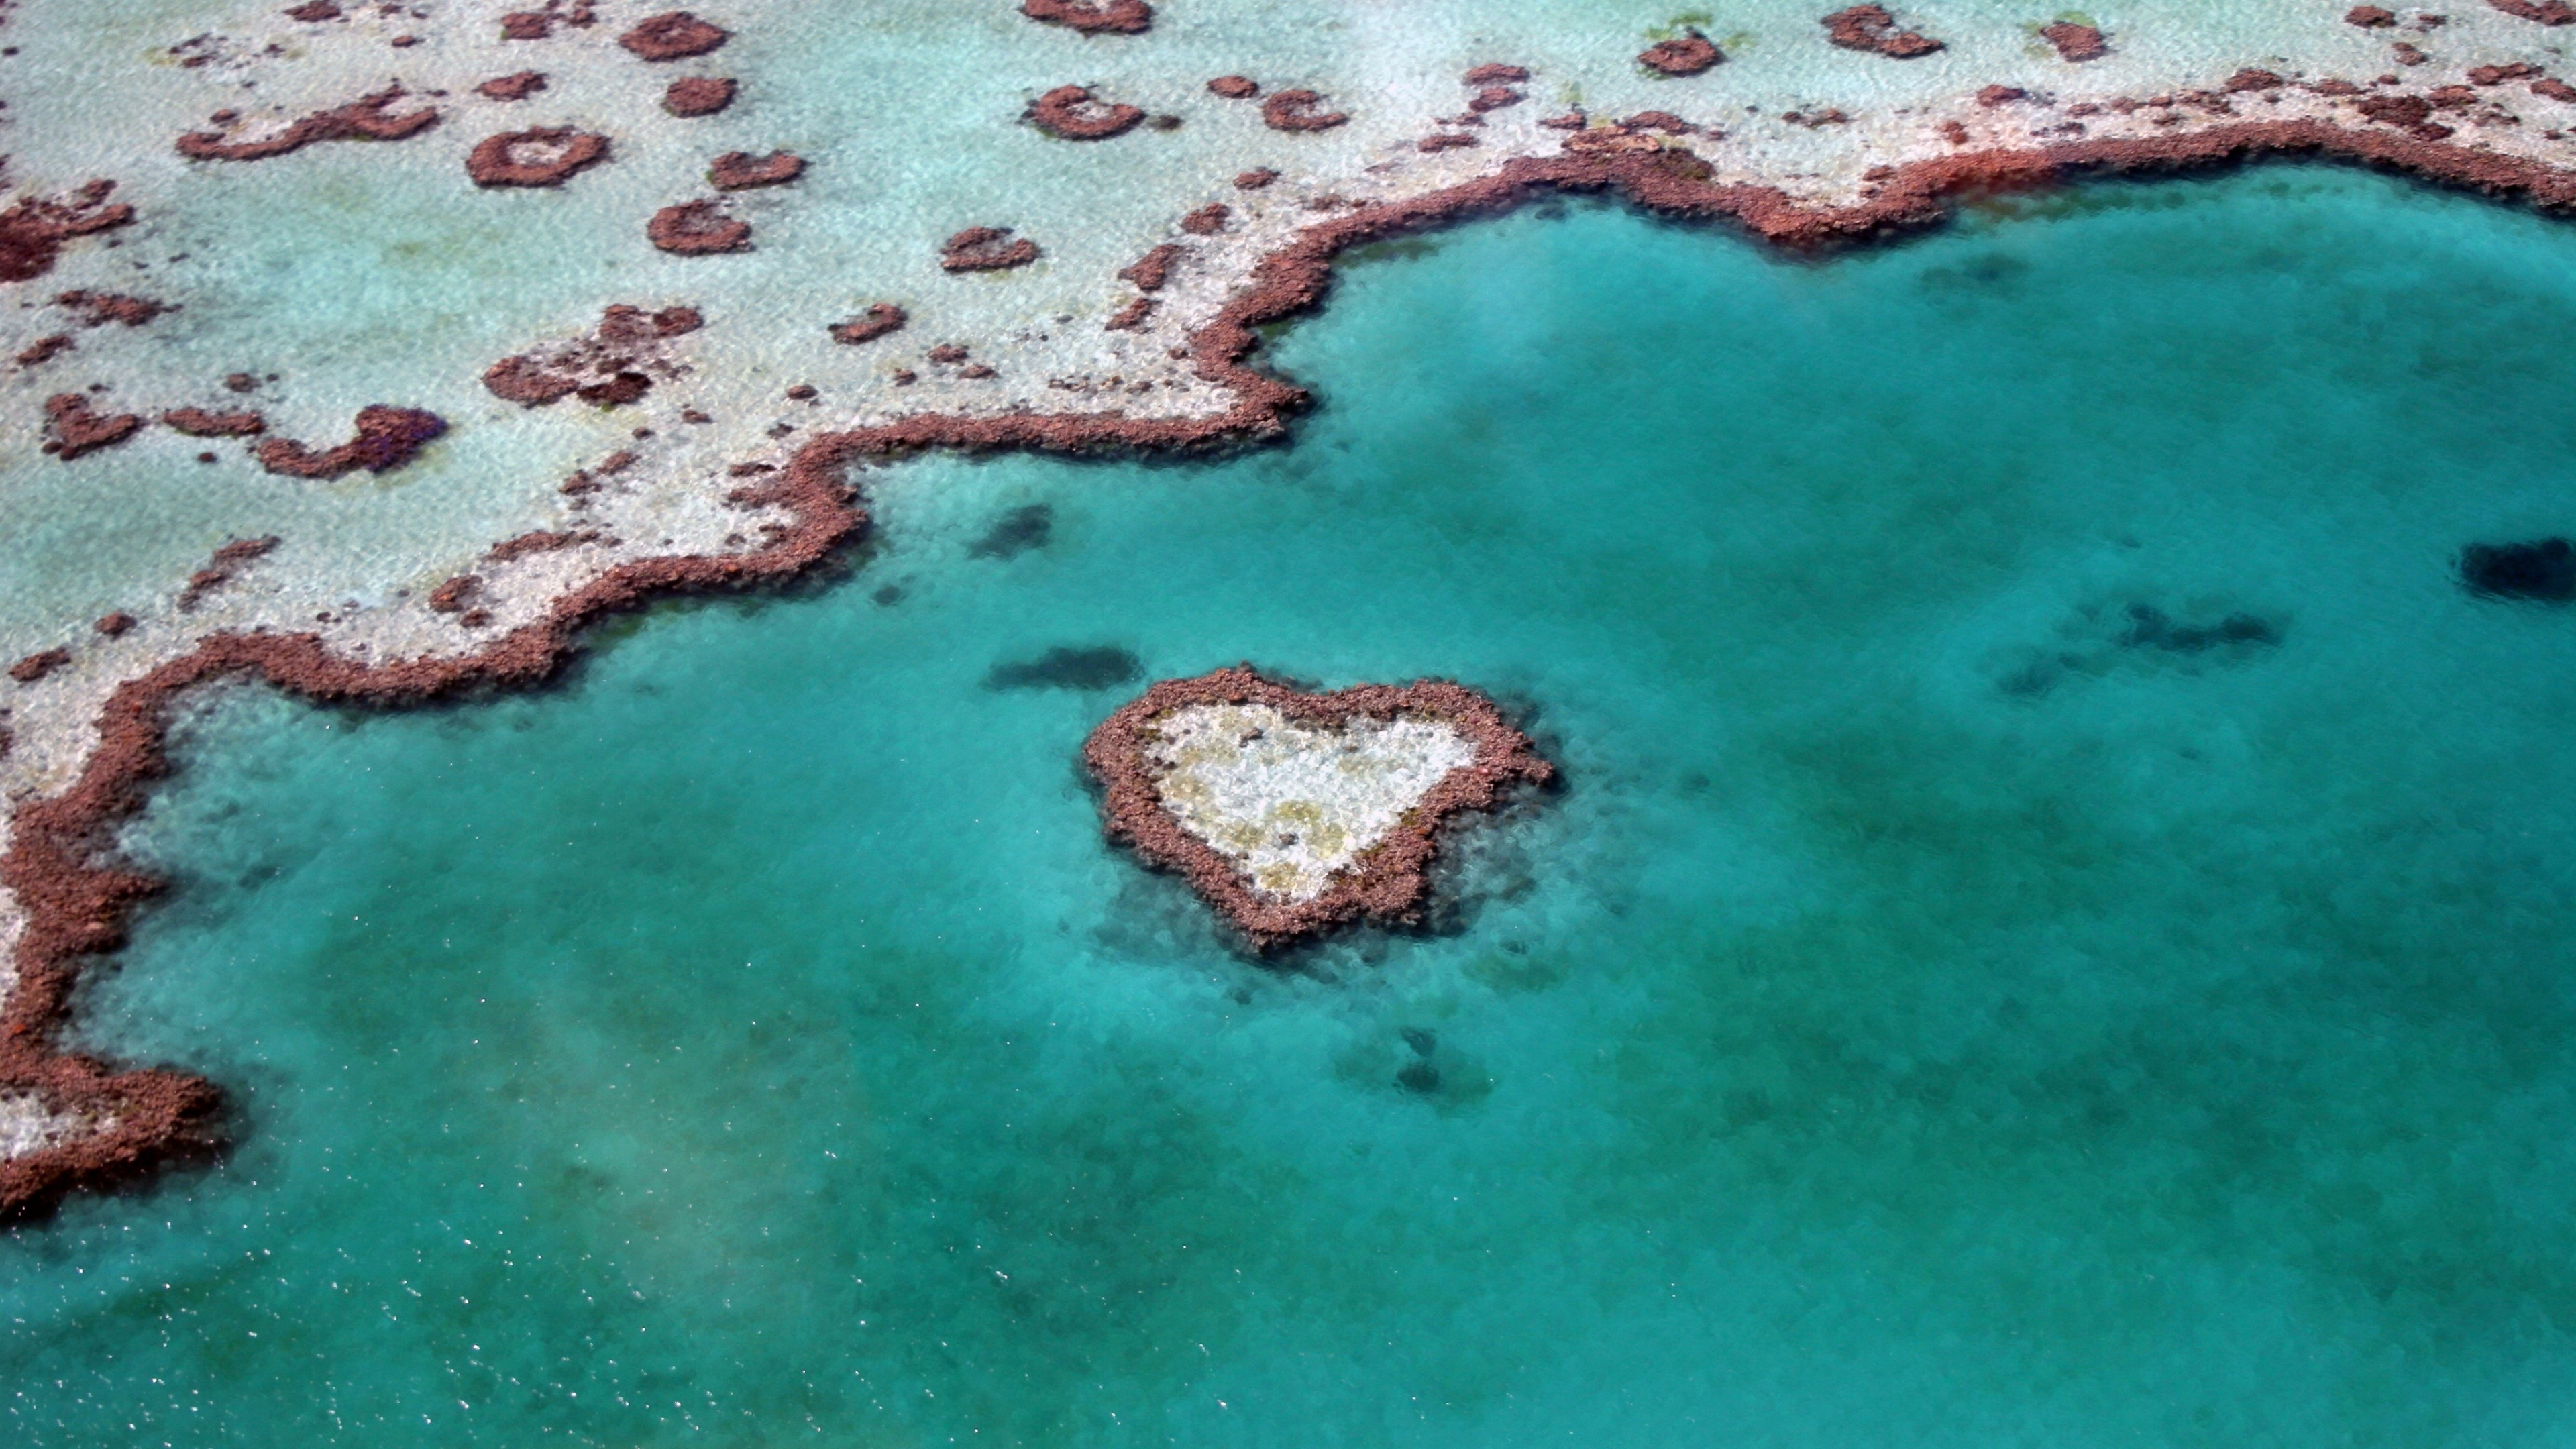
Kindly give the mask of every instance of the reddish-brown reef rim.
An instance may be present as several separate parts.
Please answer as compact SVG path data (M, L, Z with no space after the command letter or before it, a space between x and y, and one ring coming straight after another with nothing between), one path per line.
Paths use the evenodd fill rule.
M481 82L474 89L479 94L498 101L515 102L547 87L547 76L543 73L531 70L524 70Z
M2488 0L2491 7L2504 13L2548 26L2562 26L2576 23L2576 7L2563 0L2497 0Z
M1177 871L1259 951L1363 917L1392 924L1416 921L1441 830L1457 811L1491 808L1508 784L1546 782L1555 772L1485 696L1451 681L1423 680L1401 687L1373 683L1317 695L1265 677L1246 665L1190 678L1159 681L1096 728L1083 746L1084 763L1106 789L1103 810L1107 834L1156 867ZM1297 721L1331 731L1358 719L1433 718L1457 730L1474 748L1473 758L1435 783L1388 834L1335 876L1321 895L1304 902L1283 901L1257 891L1233 863L1179 824L1161 803L1146 759L1151 725L1172 710L1195 705L1250 703L1270 706Z
M709 182L719 191L735 191L787 184L799 179L805 168L805 162L793 153L777 149L761 157L739 151L724 153L711 162L708 173Z
M1070 140L1100 140L1122 135L1144 121L1147 112L1136 106L1099 100L1088 86L1069 84L1050 89L1030 105L1025 116L1035 127L1051 135Z
M1324 112L1317 109L1323 98L1314 90L1294 89L1273 93L1262 102L1262 114L1265 125L1272 129L1287 132L1315 132L1339 126L1347 122L1348 115L1340 111Z
M94 411L85 393L63 393L50 396L44 405L46 441L41 450L67 462L91 452L122 443L143 426L144 418L134 413L103 414Z
M1725 59L1718 46L1694 32L1683 37L1657 42L1638 54L1637 59L1640 64L1666 75L1684 77L1701 74Z
M609 159L609 137L567 127L555 127L496 134L483 139L470 152L465 166L470 178L479 187L554 187L585 168Z
M2042 27L2040 36L2055 48L2062 59L2074 63L2088 62L2108 55L2108 49L2103 32L2094 26L2067 22L2058 22Z
M37 1089L55 1111L116 1113L115 1129L0 1164L0 1213L39 1212L72 1187L143 1175L158 1163L212 1149L219 1098L209 1083L160 1070L121 1073L56 1046L79 964L122 945L131 906L161 883L110 863L113 827L142 806L144 785L168 771L164 749L173 698L208 679L250 674L319 700L401 707L481 686L529 686L553 675L589 619L669 592L753 586L803 573L863 523L840 474L849 463L946 447L973 452L1023 448L1073 454L1213 448L1279 436L1306 394L1248 364L1261 326L1318 305L1330 285L1333 257L1352 246L1509 209L1550 192L1615 190L1645 208L1676 217L1731 220L1777 245L1806 248L1903 234L1941 221L1946 197L1963 192L2043 188L2086 173L2185 170L2268 156L2324 156L2370 164L2560 212L2576 209L2576 173L2392 130L2311 119L2233 124L2156 138L2071 140L2035 147L1954 154L1873 172L1873 189L1853 206L1806 207L1775 187L1717 183L1655 151L1571 148L1562 156L1513 158L1484 178L1421 196L1342 211L1307 228L1256 266L1251 282L1187 340L1200 374L1232 392L1233 404L1212 416L1136 417L1121 413L915 414L876 426L814 436L763 489L737 498L787 508L797 522L755 553L642 559L619 566L475 654L371 666L331 653L318 635L219 634L112 693L97 722L99 744L69 791L17 806L0 876L27 913L15 954L18 986L0 1020L0 1087Z
M1009 269L1031 264L1041 253L1037 244L1024 238L1014 239L1011 228L972 227L952 235L942 246L941 266L950 273Z
M1150 29L1153 12L1146 0L1022 0L1021 13L1032 20L1065 26L1086 34L1099 33L1139 34Z
M334 140L400 140L420 133L437 124L439 113L433 106L395 114L389 108L408 94L396 85L338 107L305 115L276 134L253 140L231 141L221 132L194 132L181 135L176 144L180 153L192 159L250 161L285 155L315 142Z
M105 178L88 181L69 201L29 196L0 211L0 282L28 281L50 270L64 242L73 237L124 226L134 219L132 206L106 201L117 183Z
M666 62L709 53L724 45L729 37L728 32L685 11L671 11L648 18L620 36L618 44L648 62Z
M901 329L909 319L905 309L888 302L871 303L861 314L832 325L828 330L833 340L840 345L859 345L883 337Z
M665 111L674 116L692 118L720 113L729 107L736 95L736 82L729 77L686 77L670 82L662 104Z
M1839 47L1870 52L1897 59L1917 58L1944 49L1943 43L1914 31L1898 29L1893 15L1879 4L1857 4L1823 17L1820 23L1826 27L1829 41Z
M349 442L318 452L293 439L268 438L254 450L264 469L270 473L313 479L333 479L362 468L379 474L407 464L419 451L446 431L446 421L428 410L376 404L361 408L354 419L354 435Z
M752 231L749 223L726 216L719 201L704 199L662 207L647 224L647 241L662 251L682 255L704 255L738 251L748 247Z

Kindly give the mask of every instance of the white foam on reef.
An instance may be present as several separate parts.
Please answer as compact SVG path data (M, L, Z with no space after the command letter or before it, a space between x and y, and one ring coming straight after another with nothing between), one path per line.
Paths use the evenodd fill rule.
M2340 23L2341 0L2230 0L2097 11L2111 55L2075 66L2035 36L2049 9L1994 0L1927 0L1891 8L1949 48L1912 62L1831 47L1817 22L1829 0L1577 9L1552 0L1167 0L1146 36L1086 36L1024 20L1013 0L692 6L735 34L711 56L647 65L614 38L665 3L601 0L599 25L535 42L502 41L497 18L523 0L430 0L320 26L287 20L280 0L123 0L14 6L0 29L0 140L14 188L51 195L112 176L138 223L71 243L51 276L7 287L0 358L61 330L77 350L30 368L0 363L0 661L68 645L74 662L35 684L0 683L14 746L0 757L0 797L11 806L72 783L110 691L218 630L317 630L338 651L377 662L469 651L626 559L755 549L775 515L728 506L733 464L780 461L814 432L922 412L1099 411L1206 417L1229 401L1170 353L1242 288L1254 262L1342 203L1399 198L1477 179L1516 155L1554 155L1564 137L1535 123L1574 104L1606 119L1654 108L1724 130L1681 140L1727 181L1768 183L1815 203L1854 200L1868 167L1951 153L1950 121L1978 146L2031 144L2077 100L2214 86L2242 66L2362 80L2393 69L2392 40L2423 48L2406 90L2462 81L2469 66L2523 60L2564 71L2567 34L2464 3L2439 28L2367 31ZM239 445L160 429L68 464L38 453L43 399L95 385L101 410L259 407L274 433L330 446L370 402L431 408L452 430L404 469L321 482L263 474ZM635 407L517 407L481 386L492 361L587 329L614 302L699 307L708 325L674 345L680 370ZM436 129L398 142L328 141L257 163L187 161L173 143L220 108L280 119L340 105L397 81L443 114ZM692 259L658 253L643 236L655 208L712 194L703 168L723 151L804 155L804 180L727 200L756 230L752 252ZM464 156L490 133L561 124L610 135L614 157L554 190L477 189ZM1055 140L1020 122L1030 99L1070 81L1183 122L1093 143ZM1475 147L1425 155L1414 144L1465 105L1464 70L1498 60L1532 68L1524 103L1491 113ZM2576 109L2511 87L2484 93L2522 118L2454 141L2565 163ZM1314 135L1266 130L1257 104L1209 95L1205 80L1226 73L1320 91L1350 124ZM2193 112L2088 117L2089 138L2172 136L2222 122L2336 113L2324 97L2275 91L2222 118ZM975 225L1010 226L1045 249L1035 266L956 276L938 267L939 241ZM1111 334L1101 324L1136 294L1116 271L1166 240L1190 247L1145 329ZM141 327L82 328L48 299L67 289L140 294L182 307ZM1638 67L1636 52L1682 23L1701 27L1729 58L1704 76L1671 80ZM224 541L272 534L284 542L190 612L177 607L184 580ZM663 87L680 75L735 76L742 94L721 116L678 120L660 109ZM826 326L879 300L910 312L906 330L857 348L832 344ZM521 532L596 528L600 541L492 565L484 551ZM484 628L427 604L438 583L468 569L486 578ZM640 458L583 508L557 490L567 474L630 447ZM547 90L509 104L474 95L474 83L527 68L549 75ZM936 344L962 344L999 375L981 381L924 360ZM1213 201L1235 210L1223 236L1187 236L1179 218ZM2016 84L2058 105L1976 107L1974 90ZM87 621L121 608L142 621L120 639L92 636ZM1254 166L1283 173L1267 190L1237 191L1231 178ZM221 388L231 372L278 375L245 397ZM1825 108L1850 120L1811 129L1782 118ZM0 935L16 932L16 902L0 898Z
M1452 771L1473 762L1476 747L1445 722L1429 719L1354 719L1332 730L1302 724L1269 705L1210 704L1177 708L1154 719L1146 755L1159 799L1181 825L1237 865L1262 894L1295 903L1321 895L1335 874L1386 837L1408 811Z

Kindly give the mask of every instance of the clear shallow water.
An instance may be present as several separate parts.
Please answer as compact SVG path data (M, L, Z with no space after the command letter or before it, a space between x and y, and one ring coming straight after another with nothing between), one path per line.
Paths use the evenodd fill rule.
M209 1072L238 1094L247 1137L222 1167L0 1238L0 1420L21 1443L2557 1443L2576 1414L2575 1001L2563 981L2576 766L2563 746L2572 615L2467 598L2449 574L2459 545L2567 530L2575 420L2556 343L2576 314L2576 232L2349 172L2265 170L2214 182L2073 191L1908 247L1809 266L1608 210L1508 219L1353 264L1331 311L1282 337L1279 359L1323 396L1295 447L1208 466L933 460L870 476L882 542L844 587L800 600L675 608L619 628L566 691L447 713L362 719L242 695L204 717L136 843L181 882L88 1005L98 1042ZM987 671L1059 646L1128 648L1152 676L1250 659L1332 683L1451 673L1528 709L1571 788L1483 834L1454 882L1451 935L1353 938L1273 973L1232 958L1187 893L1104 849L1073 751L1125 691L987 690ZM997 518L1051 508L1043 549L972 558Z

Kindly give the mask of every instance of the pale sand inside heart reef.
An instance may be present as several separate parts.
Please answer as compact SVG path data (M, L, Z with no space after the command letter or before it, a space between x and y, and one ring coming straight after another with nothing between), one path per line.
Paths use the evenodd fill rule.
M1201 704L1174 709L1153 720L1145 755L1159 799L1180 825L1234 863L1262 894L1287 901L1309 901L1322 893L1336 873L1378 842L1448 773L1475 760L1475 744L1446 722L1420 717L1356 718L1331 729L1303 724L1266 704Z

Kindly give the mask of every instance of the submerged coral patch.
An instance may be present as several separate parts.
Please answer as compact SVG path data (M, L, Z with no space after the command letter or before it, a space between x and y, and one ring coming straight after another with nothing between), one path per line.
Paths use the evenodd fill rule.
M2576 600L2576 546L2562 536L2528 542L2470 545L2462 551L2458 567L2463 585L2473 593L2488 597L2562 603Z

